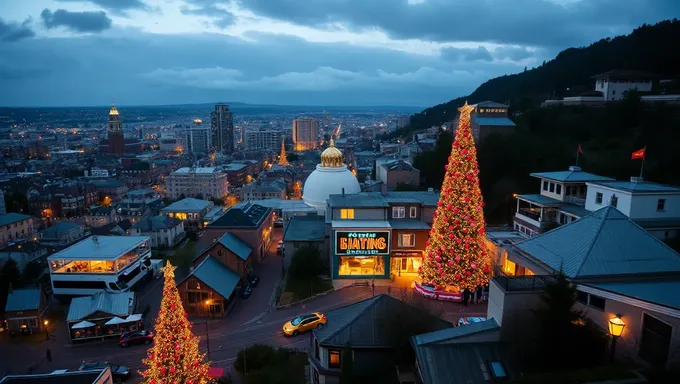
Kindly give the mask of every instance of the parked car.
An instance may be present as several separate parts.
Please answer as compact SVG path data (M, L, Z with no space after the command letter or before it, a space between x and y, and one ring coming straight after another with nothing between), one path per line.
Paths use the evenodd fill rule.
M316 312L314 313L299 316L289 321L284 324L283 329L284 335L289 336L296 336L300 333L305 332L311 330L315 328L320 329L324 327L327 323L327 319L325 315L321 313Z
M282 240L280 240L277 245L277 253L279 254L283 254L285 250L285 248L284 244Z
M274 221L274 227L283 227L283 220L281 219Z
M257 274L253 272L252 272L247 275L247 279L249 283L250 286L254 288L255 286L256 288L260 281L260 276Z
M138 331L127 332L121 335L119 341L119 345L125 348L131 345L145 344L149 344L153 341L154 333L146 330Z
M458 326L471 324L476 323L483 322L487 320L485 317L465 317L459 319L457 324Z
M130 378L131 372L130 368L122 365L114 364L108 362L90 361L83 361L83 362L78 369L79 371L90 370L104 369L108 366L110 368L114 381L119 382L125 381Z
M251 296L252 291L252 287L251 287L249 282L246 282L246 283L242 285L239 291L239 296L244 299L246 299Z

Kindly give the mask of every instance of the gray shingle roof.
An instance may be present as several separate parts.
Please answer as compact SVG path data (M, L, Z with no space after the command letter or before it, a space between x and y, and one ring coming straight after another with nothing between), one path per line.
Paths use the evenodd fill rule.
M634 298L647 302L656 304L676 309L680 309L680 282L677 278L672 280L651 280L624 282L613 282L591 283L584 284L603 290Z
M240 279L239 275L223 264L218 260L208 255L192 272L191 274L216 291L224 298L228 299L231 295L236 287Z
M219 238L218 242L235 254L243 260L247 260L252 252L252 247L247 243L235 235L228 232Z
M0 215L0 226L2 226L14 223L31 218L31 216L17 213L6 213L8 214Z
M530 176L540 178L548 179L560 182L581 183L589 182L594 181L611 181L615 179L577 170L572 171L568 170L569 171L544 172L536 173L531 173Z
M438 203L439 199L439 192L419 191L393 191L386 194L385 199L388 203L398 203L402 200L408 199L412 199L418 202L424 206L432 207L436 207Z
M413 219L396 219L392 220L388 220L392 229L409 230L429 230L430 226L426 223L422 221Z
M213 204L213 202L207 200L203 200L192 198L186 198L173 203L166 207L161 210L164 212L198 212L204 209Z
M283 241L323 241L325 238L325 219L323 216L315 215L306 215L304 216L294 216L287 224L286 231L283 237Z
M91 296L73 298L70 305L67 317L68 322L80 321L97 312L103 312L112 316L125 317L131 314L132 304L134 304L135 294L134 292L115 293L101 292Z
M680 272L680 255L639 226L615 208L608 206L580 219L540 235L515 244L517 248L556 271L562 268L564 273L571 278L591 276L640 274L672 272Z
M393 345L393 336L388 327L384 326L386 319L397 314L407 314L412 311L421 311L388 295L380 294L380 295L327 312L326 316L328 320L326 327L322 329L313 331L320 345L333 346L344 346L348 342L354 347L388 347ZM433 318L433 330L446 328L453 326L444 320Z
M8 294L5 309L6 312L24 311L36 310L40 309L41 292L39 288L26 288L24 289L15 289L12 293Z
M386 208L389 206L383 197L379 192L364 192L356 194L338 194L330 195L328 199L329 207L334 208Z
M242 203L232 207L223 215L212 223L208 224L208 228L241 228L245 227L250 228L257 228L271 212L272 209L261 205L248 202L249 203Z

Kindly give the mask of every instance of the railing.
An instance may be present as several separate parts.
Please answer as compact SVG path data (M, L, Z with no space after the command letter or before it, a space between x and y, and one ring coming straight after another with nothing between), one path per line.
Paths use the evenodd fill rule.
M494 275L493 280L497 283L507 292L513 291L535 292L544 290L546 286L555 281L556 277L552 275L536 275L514 276L507 276L498 265L494 269Z
M584 198L573 196L565 196L564 199L565 202L570 203L584 207L586 199Z
M541 220L541 216L540 214L525 208L520 208L518 212L516 213L518 213L529 218L540 222Z

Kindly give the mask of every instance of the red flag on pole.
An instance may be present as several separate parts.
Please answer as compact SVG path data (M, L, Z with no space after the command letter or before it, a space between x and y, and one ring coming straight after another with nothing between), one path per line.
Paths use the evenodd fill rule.
M646 147L645 147L632 153L631 159L643 159L644 161L645 155Z
M578 152L582 154L584 153L580 144L578 144Z

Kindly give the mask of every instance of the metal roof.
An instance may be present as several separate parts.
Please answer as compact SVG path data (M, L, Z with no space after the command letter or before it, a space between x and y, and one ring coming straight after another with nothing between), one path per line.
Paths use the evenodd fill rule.
M24 289L15 289L10 293L8 294L5 308L5 312L12 312L36 310L40 310L41 292L39 288L26 288Z
M558 210L577 217L580 218L588 215L592 212L579 205L566 203L556 208L558 209Z
M631 220L615 208L607 206L585 217L516 244L517 248L556 271L561 270L570 278L590 276L625 275L672 272L680 272L680 255Z
M101 312L112 316L126 317L132 314L132 309L134 308L135 292L111 293L103 291L91 296L73 298L69 307L67 318L67 322L73 322L80 321L97 312Z
M328 206L332 208L386 208L390 206L379 192L361 192L363 193L351 194L333 194L328 197Z
M182 220L173 217L163 216L154 216L152 217L148 217L141 220L132 226L132 228L138 229L142 232L151 232L163 229L169 229L174 228L182 224Z
M516 124L510 119L506 117L480 117L476 116L471 118L475 123L481 126L503 126L514 127Z
M591 283L584 284L599 289L634 298L647 302L657 304L676 309L680 309L680 295L677 294L680 292L680 280L677 279L673 280L651 280L624 282L613 282Z
M55 224L50 227L40 231L41 236L46 237L50 235L56 235L60 233L64 233L72 230L77 228L81 228L85 227L82 224L74 222L60 222Z
M523 377L512 349L508 344L496 342L480 342L478 343L458 343L435 345L415 346L415 350L419 371L424 382L430 384L469 383L487 383L497 381L492 379L493 375L493 365L501 366L505 376L502 380L514 381Z
M593 181L613 181L614 179L590 173L577 169L573 170L548 172L531 173L530 176L540 178L561 182L570 183L583 183Z
M14 223L31 218L31 216L17 213L6 213L8 214L0 215L0 226L8 225Z
M255 228L259 227L265 218L271 213L272 209L261 205L250 202L240 203L230 208L220 217L208 225L209 228Z
M20 384L24 383L29 384L61 384L66 382L70 384L91 384L104 382L104 378L110 371L110 367L105 367L107 368L96 370L74 371L68 371L64 372L60 371L55 371L50 373L17 375L8 375L1 379L0 380L0 384Z
M500 330L500 327L494 318L488 320L479 322L471 323L463 326L447 328L424 334L416 335L411 338L412 344L415 346L441 343L445 343L449 341L460 337L464 337L479 333Z
M192 271L191 275L193 275L221 295L224 299L228 299L232 294L240 279L239 275L218 260L209 255Z
M162 212L199 212L204 209L214 204L212 201L196 199L194 198L186 198L173 203L166 207L162 209Z
M283 241L323 241L325 238L325 217L317 215L307 215L303 216L294 216L287 224L286 230L283 237Z
M482 107L487 108L485 107L494 108L506 108L510 107L508 105L492 101L484 101L476 104L474 106L478 107Z
M235 235L231 233L227 232L219 238L218 242L235 254L243 260L247 260L252 252L252 247L247 243Z
M326 327L312 331L321 345L344 347L348 342L354 347L388 347L393 345L393 334L387 326L382 326L388 319L397 316L413 316L413 312L423 310L411 306L388 295L381 294L374 297L327 312L326 316L328 320ZM434 330L451 327L450 323L433 316L430 328ZM430 316L426 314L417 314L423 317Z
M648 219L634 219L635 223L646 229L676 228L680 226L680 218L670 218Z
M389 220L389 224L392 229L405 230L429 230L430 226L426 223L420 220L412 219L392 219L394 220Z
M333 220L331 225L334 229L339 228L383 228L387 229L391 228L388 221L380 220Z
M62 250L48 257L48 260L114 260L151 239L147 236L90 236L69 247Z
M598 186L615 189L622 191L628 192L633 194L638 193L680 193L680 187L645 181L638 182L624 181L608 181L604 182L600 182L588 183Z
M424 206L436 207L438 203L439 199L439 192L431 191L391 191L385 196L385 200L389 203L399 203L401 199L412 199L418 202Z
M517 198L525 201L539 205L553 205L555 206L563 204L563 202L559 200L552 198L539 194L523 194L517 196Z

